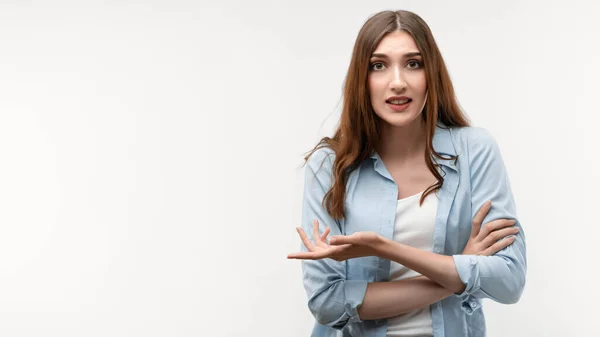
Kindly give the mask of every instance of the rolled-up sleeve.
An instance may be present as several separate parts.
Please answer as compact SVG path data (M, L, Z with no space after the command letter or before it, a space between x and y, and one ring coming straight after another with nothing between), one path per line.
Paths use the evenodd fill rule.
M456 296L461 297L463 310L470 314L480 306L479 299L488 298L503 304L513 304L519 300L524 289L526 277L526 247L524 230L516 215L516 210L509 180L498 145L491 135L483 128L473 128L467 140L470 170L473 218L477 212L487 200L491 200L493 205L483 221L482 225L498 219L507 219L516 220L515 226L519 226L519 231L515 236L515 240L511 245L491 256L459 255L453 256L460 279L467 286L463 293Z
M347 324L361 322L357 311L365 296L367 281L361 280L346 280L346 262L339 262L332 259L323 259L321 260L302 260L302 267L304 287L308 297L308 306L316 321L323 325L342 330ZM343 235L341 228L343 222L334 220L327 212L322 202L324 197L331 185L331 171L334 153L329 148L321 148L313 153L306 165L303 197L302 216L302 226L308 237L313 241L313 233L312 224L314 219L318 220L321 234L328 226L331 230L331 235ZM301 244L301 251L307 251L306 247Z

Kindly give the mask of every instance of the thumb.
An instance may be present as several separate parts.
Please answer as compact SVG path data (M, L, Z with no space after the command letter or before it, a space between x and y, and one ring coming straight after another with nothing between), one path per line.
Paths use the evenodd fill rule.
M329 241L330 245L341 245L348 244L352 243L352 239L348 236L339 235L335 236L330 237Z

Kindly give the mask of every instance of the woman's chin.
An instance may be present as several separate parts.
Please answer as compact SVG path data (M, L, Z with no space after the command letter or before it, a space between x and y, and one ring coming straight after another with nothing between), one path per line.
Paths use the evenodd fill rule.
M380 116L383 121L390 126L395 127L405 127L413 124L419 115L412 114L409 112L404 112L402 113L395 113L387 114L384 116Z

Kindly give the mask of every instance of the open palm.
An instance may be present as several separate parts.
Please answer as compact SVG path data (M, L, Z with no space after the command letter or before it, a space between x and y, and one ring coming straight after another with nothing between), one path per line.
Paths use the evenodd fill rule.
M327 244L327 236L330 232L330 228L326 228L323 234L319 235L319 224L317 220L313 220L313 236L315 239L314 245L308 237L302 228L298 227L297 230L303 243L308 250L307 252L303 252L293 253L288 255L288 259L308 259L313 260L317 259L330 258L339 261L343 261L352 258L377 255L377 247L382 241L380 236L373 232L358 232L348 236L338 235L340 236L332 236Z

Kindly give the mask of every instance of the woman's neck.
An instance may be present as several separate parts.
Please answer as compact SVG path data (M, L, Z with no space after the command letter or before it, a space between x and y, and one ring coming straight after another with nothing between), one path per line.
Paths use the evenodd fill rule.
M382 123L381 128L381 135L379 148L377 151L380 157L388 161L399 162L404 162L412 158L423 155L426 145L426 124L420 115L413 123L400 127L391 125L386 123Z

